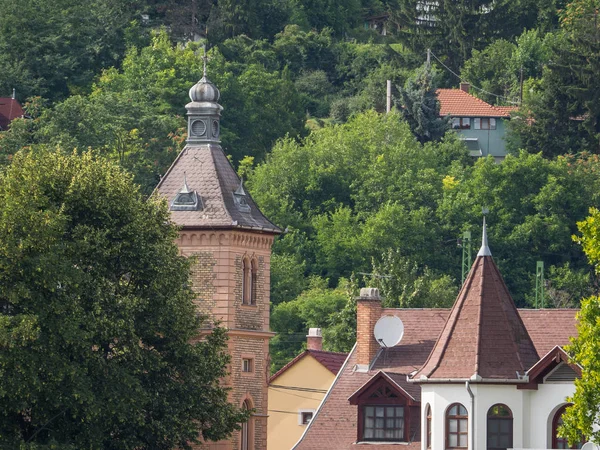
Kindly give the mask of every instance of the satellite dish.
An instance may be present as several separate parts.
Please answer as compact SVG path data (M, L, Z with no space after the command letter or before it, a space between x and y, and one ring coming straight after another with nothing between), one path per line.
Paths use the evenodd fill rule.
M400 318L392 315L388 315L380 318L375 325L374 330L374 335L379 345L385 348L397 345L402 339L404 332L404 326Z
M581 450L598 450L599 447L595 444L591 442L586 442L581 448Z

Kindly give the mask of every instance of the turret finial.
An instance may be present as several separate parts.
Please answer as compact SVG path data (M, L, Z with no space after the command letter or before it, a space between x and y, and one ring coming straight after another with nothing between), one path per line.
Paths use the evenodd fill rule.
M492 256L491 251L489 247L488 248L487 229L485 215L484 216L483 223L482 240L482 244L477 256Z
M206 44L204 44L203 47L203 57L202 55L203 63L203 78L206 78L207 74L207 61L208 61Z

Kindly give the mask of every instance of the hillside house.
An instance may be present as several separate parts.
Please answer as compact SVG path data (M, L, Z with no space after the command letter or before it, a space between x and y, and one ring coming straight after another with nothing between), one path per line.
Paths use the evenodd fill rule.
M507 154L505 141L506 129L506 124L510 117L511 112L516 110L516 107L493 106L474 96L469 93L470 87L469 83L461 83L460 89L438 89L437 94L440 105L440 116L450 117L451 127L459 133L460 139L465 142L472 156L477 157L484 157L490 155L498 162L502 161Z
M298 450L355 450L376 443L378 449L433 450L551 449L570 448L556 433L569 396L574 393L574 380L581 375L581 368L571 363L562 348L576 332L576 310L562 309L543 310L517 309L492 258L484 225L483 244L453 307L449 309L383 309L377 289L363 289L357 301L357 342L309 426L294 448ZM398 317L402 320L404 332L400 342L390 347L380 346L374 336L375 325L384 316Z

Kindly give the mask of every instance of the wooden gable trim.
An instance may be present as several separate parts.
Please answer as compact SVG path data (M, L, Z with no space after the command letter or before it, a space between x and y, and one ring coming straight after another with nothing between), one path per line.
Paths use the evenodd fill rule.
M539 384L543 384L543 378L560 364L565 362L580 378L582 373L580 365L570 362L569 356L561 346L556 346L551 350L526 372L529 378L529 383L517 386L518 389L532 389L537 390Z
M369 397L383 386L388 387L399 399L403 400L406 406L412 406L421 405L414 398L386 374L382 371L380 371L370 379L353 394L347 399L352 406L371 402ZM400 404L397 400L392 401L387 400L386 403L389 401L391 403ZM383 399L378 401L380 405Z

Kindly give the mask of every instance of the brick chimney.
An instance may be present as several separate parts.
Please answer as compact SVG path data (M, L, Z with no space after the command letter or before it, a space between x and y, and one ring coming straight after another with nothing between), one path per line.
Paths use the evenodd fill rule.
M307 350L322 350L322 341L321 328L309 328L309 332L307 336Z
M469 93L470 89L470 83L466 82L461 82L459 86L460 90L465 91L463 92Z
M370 365L380 348L373 334L375 325L382 313L381 297L377 288L361 288L360 295L357 299L357 365Z

